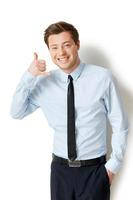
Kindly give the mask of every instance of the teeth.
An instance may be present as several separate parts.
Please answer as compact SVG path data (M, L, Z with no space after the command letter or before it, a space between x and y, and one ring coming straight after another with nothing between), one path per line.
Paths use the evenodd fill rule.
M63 61L67 60L66 56L65 58L58 58L58 60Z

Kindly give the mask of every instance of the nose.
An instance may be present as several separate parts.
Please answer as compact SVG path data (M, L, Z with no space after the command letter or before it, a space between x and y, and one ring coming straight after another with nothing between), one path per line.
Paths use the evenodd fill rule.
M60 47L58 53L60 56L64 55L66 53L64 48L62 47Z

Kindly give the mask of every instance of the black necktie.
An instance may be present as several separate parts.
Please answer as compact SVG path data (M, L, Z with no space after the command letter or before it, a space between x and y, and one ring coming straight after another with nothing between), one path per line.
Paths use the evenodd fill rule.
M76 150L76 146L75 129L75 116L74 99L74 94L73 79L71 75L68 75L69 83L68 87L67 100L67 135L68 151L68 158L73 161L77 156Z

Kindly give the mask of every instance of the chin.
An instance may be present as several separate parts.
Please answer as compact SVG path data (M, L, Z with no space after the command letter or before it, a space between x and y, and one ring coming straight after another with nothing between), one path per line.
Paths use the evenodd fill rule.
M59 68L64 69L69 69L70 67L70 65L64 64L56 64Z

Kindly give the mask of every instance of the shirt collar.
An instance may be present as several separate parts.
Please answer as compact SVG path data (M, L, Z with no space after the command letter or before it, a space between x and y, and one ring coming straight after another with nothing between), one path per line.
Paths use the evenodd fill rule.
M77 80L80 75L81 75L83 68L85 64L81 62L80 63L75 70L70 73L71 77L72 75L73 80ZM70 74L65 73L63 70L59 69L59 71L60 77L62 81L67 83L68 81L68 75Z

